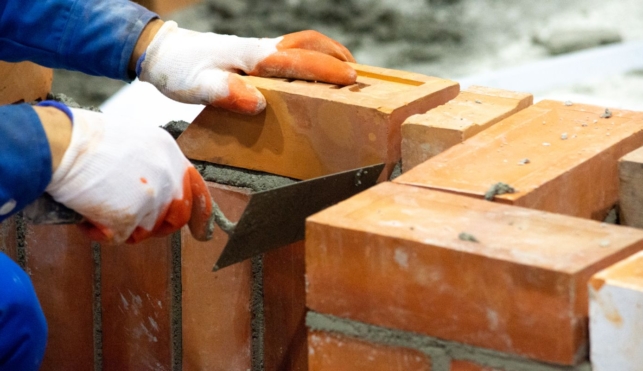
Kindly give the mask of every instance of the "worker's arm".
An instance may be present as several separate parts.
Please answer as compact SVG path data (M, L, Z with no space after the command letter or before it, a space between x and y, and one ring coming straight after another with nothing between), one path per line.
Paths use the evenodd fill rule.
M50 0L44 1L0 0L0 60L12 62L28 60L50 67L78 70L89 74L105 76L117 79L130 80L136 77L128 67L135 46L145 26L153 19L157 18L156 14L133 2L126 0Z
M0 204L0 221L21 209L46 191L57 201L78 212L88 220L82 227L94 240L120 242L137 242L151 236L162 236L174 232L187 223L197 239L204 239L209 231L205 229L212 207L210 196L202 177L183 155L171 136L161 128L146 128L127 121L113 119L103 114L79 109L71 109L59 103L46 101L35 107L26 104L0 107Z

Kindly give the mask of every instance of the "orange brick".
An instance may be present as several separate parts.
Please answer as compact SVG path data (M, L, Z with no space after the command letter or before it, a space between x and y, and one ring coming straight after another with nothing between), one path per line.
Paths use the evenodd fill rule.
M459 360L452 360L450 367L450 371L503 371L497 369L480 365L472 362Z
M23 101L28 102L40 99L45 99L50 91L53 78L53 70L40 66L30 62L10 63L0 61L0 105L9 104Z
M26 271L30 275L48 324L48 342L41 370L89 370L94 368L93 307L94 264L91 243L76 226L34 226L27 223L26 238Z
M278 371L282 370L297 371L307 371L307 337L305 321L306 310L305 305L305 255L304 242L300 241L291 245L267 252L264 256L263 263L264 317L265 326L264 341L264 370L269 371Z
M385 182L309 218L307 222L306 250L307 306L314 311L386 327L400 329L558 364L576 364L587 354L587 335L588 300L586 283L593 273L643 248L643 231L625 227L599 224L593 221L505 205L423 188ZM469 233L478 243L460 239L460 233Z
M534 97L530 94L477 86L473 86L462 92L454 99L426 113L410 116L402 125L402 150L403 170L407 171L432 157L465 140L498 122L531 105Z
M187 230L182 230L182 276L183 370L246 370L251 368L251 315L250 308L252 277L251 264L249 260L212 273L212 268L222 251L228 236L218 228L210 242L200 242L193 239ZM207 182L212 196L227 217L234 221L239 219L249 200L249 190Z
M8 256L15 261L16 260L17 246L17 240L15 218L11 217L12 218L7 219L0 223L0 252L4 253Z
M619 162L619 193L620 219L621 224L639 228L643 228L643 147L624 156Z
M416 350L371 343L364 341L326 332L312 331L309 335L309 371L355 371L359 370L380 371L431 371L431 364L428 356Z
M171 329L171 293L170 278L172 265L171 256L171 236L160 239L150 239L134 245L101 246L101 281L103 360L104 370L129 370L170 369L172 364Z
M180 10L188 6L200 3L202 0L136 0L136 2L153 11L157 13L162 16L167 15L172 12Z
M354 65L358 73L357 84L345 87L320 83L251 77L246 77L247 81L257 87L266 97L268 105L264 112L255 116L242 115L211 107L206 107L178 140L179 145L188 158L249 169L258 170L299 179L307 179L382 162L387 163L389 173L400 158L401 133L400 126L405 119L413 114L422 113L455 97L459 90L459 85L452 81L412 73L359 65Z
M505 203L575 216L602 220L618 200L618 159L627 153L643 145L643 113L627 111L614 110L611 118L601 118L604 108L576 104L569 106L553 101L542 101L519 112L464 142L420 165L396 179L398 183L409 184L478 197L482 197L492 185L501 182L511 185L517 193L496 196L496 200ZM529 159L529 163L521 165L523 159Z

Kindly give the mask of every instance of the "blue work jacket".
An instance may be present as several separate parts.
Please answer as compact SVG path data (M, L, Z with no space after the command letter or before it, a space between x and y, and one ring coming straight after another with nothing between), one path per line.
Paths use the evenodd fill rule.
M145 25L158 15L134 3L127 0L0 0L0 60L9 62L30 61L48 67L75 70L89 74L130 81L136 77L127 67L135 45ZM27 104L0 106L0 221L23 208L41 195L50 181L52 174L50 148L43 128L34 110Z

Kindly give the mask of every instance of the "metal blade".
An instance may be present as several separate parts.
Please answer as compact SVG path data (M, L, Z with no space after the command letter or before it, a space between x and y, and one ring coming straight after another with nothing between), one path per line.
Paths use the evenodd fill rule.
M249 203L235 228L232 232L224 249L213 269L215 271L273 249L293 243L303 239L305 235L305 219L309 216L365 190L371 186L375 185L384 167L384 163L304 181L266 191L252 194Z

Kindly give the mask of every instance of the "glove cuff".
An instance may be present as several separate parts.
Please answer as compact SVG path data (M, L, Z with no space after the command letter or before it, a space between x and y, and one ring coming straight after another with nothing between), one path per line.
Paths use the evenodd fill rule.
M40 102L35 106L46 107L53 107L58 109L67 115L73 126L74 119L73 114L69 107L66 105L58 101L50 100L47 100Z

